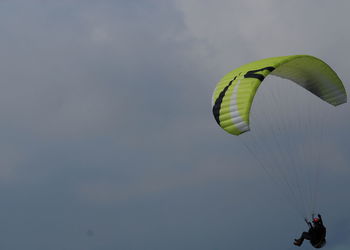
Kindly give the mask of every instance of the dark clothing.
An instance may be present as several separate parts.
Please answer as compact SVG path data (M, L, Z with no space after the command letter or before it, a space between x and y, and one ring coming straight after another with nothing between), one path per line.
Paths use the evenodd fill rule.
M308 232L303 232L300 238L296 240L294 244L300 246L302 246L301 245L305 239L310 241L311 245L315 247L316 248L321 248L325 243L326 232L326 228L324 227L322 219L320 215L318 215L319 220L316 223L314 220L312 225L310 222L306 221L309 227L309 228Z

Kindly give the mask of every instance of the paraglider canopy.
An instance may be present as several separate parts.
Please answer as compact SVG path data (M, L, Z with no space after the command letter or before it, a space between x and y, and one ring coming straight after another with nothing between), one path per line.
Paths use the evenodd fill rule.
M270 74L291 80L333 106L337 106L346 102L347 98L345 89L341 81L335 72L323 61L315 57L307 55L293 55L288 56L268 58L246 64L226 74L218 83L213 94L212 101L212 109L214 117L218 124L227 132L234 135L238 135L250 130L249 125L249 115L253 100L258 88L263 80Z

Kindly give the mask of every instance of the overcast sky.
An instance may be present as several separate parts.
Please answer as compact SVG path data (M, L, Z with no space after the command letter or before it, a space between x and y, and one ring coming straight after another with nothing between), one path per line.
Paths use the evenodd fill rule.
M321 0L295 1L261 0L115 0L106 1L72 0L1 0L0 5L0 179L0 248L6 250L181 250L225 250L234 249L261 250L295 249L291 242L306 228L302 221L280 197L280 193L237 138L226 133L218 127L211 113L211 96L216 83L224 74L245 63L267 57L297 54L309 54L322 59L336 71L348 90L350 81L349 18L350 2L346 0L331 1ZM325 159L329 165L322 173L322 197L320 210L328 227L328 250L344 250L350 248L350 202L349 198L350 160L350 118L349 105L338 107L327 127L330 132L329 147L332 151ZM307 242L302 249L312 249Z

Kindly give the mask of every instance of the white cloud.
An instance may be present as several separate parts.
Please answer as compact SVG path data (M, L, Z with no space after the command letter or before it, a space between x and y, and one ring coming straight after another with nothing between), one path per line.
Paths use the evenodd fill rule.
M339 1L335 4L328 1L289 2L282 4L277 0L231 1L223 0L214 2L210 1L188 0L190 1L177 0L178 5L184 15L185 22L190 33L198 39L199 48L209 53L211 59L217 62L216 72L221 68L234 67L249 61L267 57L294 54L312 54L326 60L332 59L332 65L337 62L338 56L345 57L334 47L342 41L349 41L349 35L343 32L346 28L346 11L349 7L349 1ZM349 55L345 45L341 44L345 54ZM340 62L347 62L341 58Z

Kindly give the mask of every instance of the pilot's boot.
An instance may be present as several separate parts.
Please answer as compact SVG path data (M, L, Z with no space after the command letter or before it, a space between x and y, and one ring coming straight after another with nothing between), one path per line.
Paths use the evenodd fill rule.
M299 246L301 246L303 242L303 240L301 239L295 239L294 241L294 245Z

